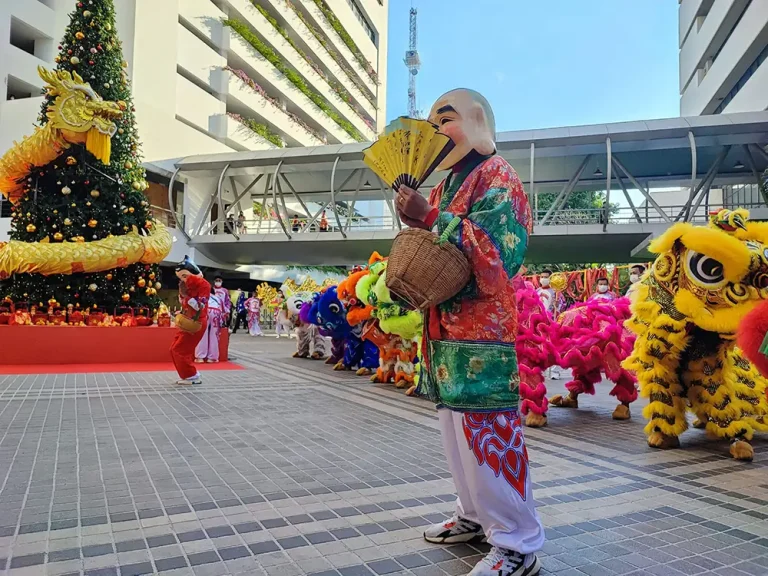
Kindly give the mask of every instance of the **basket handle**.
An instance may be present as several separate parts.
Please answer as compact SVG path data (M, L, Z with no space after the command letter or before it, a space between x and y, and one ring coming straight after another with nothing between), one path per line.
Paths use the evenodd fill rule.
M435 239L434 243L441 246L447 242L449 237L455 230L461 222L461 218L456 215L451 221L443 232L439 237Z

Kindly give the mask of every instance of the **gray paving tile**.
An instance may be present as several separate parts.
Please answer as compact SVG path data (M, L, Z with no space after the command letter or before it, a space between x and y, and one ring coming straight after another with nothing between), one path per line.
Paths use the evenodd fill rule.
M478 545L431 547L417 539L424 525L446 520L456 499L429 404L395 395L391 387L367 387L365 403L358 400L359 378L331 372L326 366L290 360L294 343L260 340L257 355L251 339L234 336L232 349L248 361L245 371L210 373L203 387L182 391L167 388L168 374L72 375L0 378L0 462L11 462L9 481L0 494L0 552L20 574L44 573L57 564L63 571L83 557L87 567L118 559L123 573L160 573L172 576L230 576L238 573L259 576L371 576L379 574L418 576L456 576L468 572L489 547ZM541 554L545 573L560 576L613 574L674 576L704 572L733 576L768 573L768 538L760 524L768 518L768 502L753 481L765 467L767 445L755 441L756 461L748 466L733 462L695 431L688 433L682 450L666 453L650 451L644 445L640 404L632 421L617 423L610 418L614 405L603 382L580 410L550 410L548 428L526 431L535 496L544 518L571 518L547 527L548 540ZM564 381L549 382L549 395L562 392ZM402 438L419 438L418 452Z
M127 565L122 565L119 567L120 571L120 576L140 576L154 573L154 569L151 563L147 562L139 563Z
M220 561L219 555L214 551L208 551L199 553L191 554L187 556L190 566L196 566L206 564L215 563Z
M375 573L381 575L386 574L390 574L401 570L400 564L391 559L382 560L368 563L367 566Z

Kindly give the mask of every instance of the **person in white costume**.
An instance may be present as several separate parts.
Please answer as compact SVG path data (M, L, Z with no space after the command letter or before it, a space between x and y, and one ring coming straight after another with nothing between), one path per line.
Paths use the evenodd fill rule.
M263 334L260 325L261 302L254 291L254 293L245 303L247 314L249 333L252 336L262 336Z
M559 314L558 303L558 297L557 292L550 286L552 271L546 268L539 274L539 281L540 287L536 290L545 309L555 322ZM545 372L545 378L550 378L554 380L560 379L561 373L559 366L552 365Z

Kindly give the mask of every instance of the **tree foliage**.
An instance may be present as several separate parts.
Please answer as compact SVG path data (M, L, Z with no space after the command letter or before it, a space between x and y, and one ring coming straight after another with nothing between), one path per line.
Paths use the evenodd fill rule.
M58 242L79 241L88 242L128 233L134 228L145 233L151 225L149 205L143 192L146 183L130 87L120 41L117 35L113 0L91 0L78 3L71 15L57 58L57 69L79 73L104 100L117 102L123 110L122 116L115 120L118 129L111 141L111 164L105 165L88 152L83 145L73 145L49 165L34 170L27 183L26 193L13 210L11 239L24 242ZM42 276L37 274L18 274L0 284L0 295L39 305L53 299L62 305L70 304L82 308L98 305L111 311L121 305L157 307L159 300L156 294L160 274L159 267L137 264L101 273ZM39 120L40 126L49 122L45 113L54 98L48 94L45 99Z

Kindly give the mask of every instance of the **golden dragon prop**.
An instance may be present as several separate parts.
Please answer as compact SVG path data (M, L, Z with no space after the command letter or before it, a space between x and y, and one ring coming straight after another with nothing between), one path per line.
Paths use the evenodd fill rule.
M34 168L44 166L53 161L74 144L83 144L87 150L105 165L110 165L111 140L118 128L112 119L120 117L126 106L123 102L104 101L76 72L51 71L39 66L38 73L46 83L47 94L56 98L46 112L49 121L41 128L36 128L34 134L15 144L0 160L0 192L13 203L17 203L24 193L24 181ZM45 241L34 243L14 241L0 244L0 280L15 273L66 274L77 272L94 273L138 263L150 264L159 263L170 253L172 238L167 229L158 222L153 222L151 235L141 236L136 229L123 236L114 236L91 242L50 243Z

